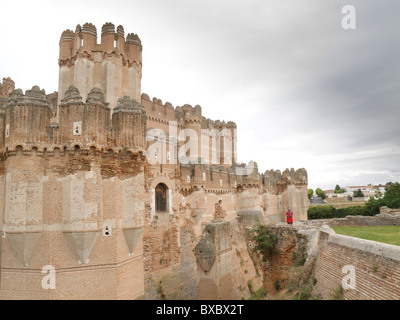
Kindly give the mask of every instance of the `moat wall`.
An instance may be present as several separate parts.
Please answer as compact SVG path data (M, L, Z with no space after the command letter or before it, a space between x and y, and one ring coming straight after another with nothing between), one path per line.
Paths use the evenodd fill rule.
M358 300L400 300L400 246L393 245L336 234L330 226L379 226L400 225L400 211L388 209L383 207L380 214L371 217L365 216L350 216L339 219L313 220L294 223L290 242L301 244L298 240L298 234L304 235L306 240L307 256L304 266L308 274L308 285L312 283L311 298L327 300L335 299ZM290 277L290 273L296 270L294 260L287 270L282 279ZM280 274L276 272L271 275L265 274L264 284L270 282ZM291 258L282 250L275 259L277 261L283 257ZM288 231L281 231L284 239L289 237ZM287 226L281 224L277 228L288 230ZM283 289L288 289L284 281L282 281ZM265 286L267 291L274 292ZM276 292L274 297L279 296Z
M335 234L331 232L332 228L320 232L319 253L317 259L315 272L315 276L317 280L315 292L319 294L322 299L333 299L336 292L348 284L348 288L343 290L343 299L352 300L400 300L400 247L392 245Z

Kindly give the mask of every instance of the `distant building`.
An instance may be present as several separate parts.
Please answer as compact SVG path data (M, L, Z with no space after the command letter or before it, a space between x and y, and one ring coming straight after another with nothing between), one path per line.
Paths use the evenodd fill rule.
M367 186L349 186L345 187L346 191L348 192L352 192L356 191L360 189L363 193L368 192L375 192L375 187L371 185Z
M352 193L349 194L348 192L340 193L335 193L335 190L324 190L325 195L326 193L327 198L336 198L347 197L348 195L352 195Z

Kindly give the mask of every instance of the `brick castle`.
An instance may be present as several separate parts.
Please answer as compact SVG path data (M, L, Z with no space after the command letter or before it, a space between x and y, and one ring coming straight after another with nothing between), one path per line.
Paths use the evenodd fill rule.
M62 33L60 40L58 92L48 94L37 86L24 92L9 78L4 78L0 86L0 228L0 299L155 299L159 298L184 299L241 299L240 288L250 279L257 279L254 273L244 273L233 251L248 255L245 245L238 232L256 220L271 224L285 220L285 210L289 207L294 210L294 221L307 220L307 173L305 169L270 170L259 174L256 163L243 164L236 162L236 123L204 118L201 106L182 105L177 107L141 92L142 62L142 42L136 34L130 33L125 37L124 27L107 23L103 25L99 44L95 25L87 23ZM53 271L55 285L49 288L42 282Z

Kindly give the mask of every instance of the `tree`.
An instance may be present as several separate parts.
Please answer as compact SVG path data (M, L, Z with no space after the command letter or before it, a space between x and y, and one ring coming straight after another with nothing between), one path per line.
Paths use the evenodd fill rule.
M326 200L326 195L322 189L318 188L317 188L315 192L317 195L318 196L324 200L325 198Z
M310 201L314 193L313 189L308 189L308 197Z
M355 197L364 197L364 195L361 190L362 189L359 189L357 190L353 193L354 198Z
M335 213L336 209L333 206L329 205L320 205L316 206L310 206L308 209L307 213L308 215L308 219L328 219L335 218Z
M339 185L336 185L334 192L336 194L344 193L345 191L345 189L340 187Z
M392 184L385 188L385 193L383 199L385 200L386 204L389 208L400 208L400 186L399 182L395 182L397 183L392 183Z
M388 183L388 185L385 189L385 193L383 197L379 199L372 197L367 201L365 205L367 209L369 215L374 215L379 214L381 206L386 206L390 208L395 209L400 208L400 185L397 181L396 183Z
M377 187L375 191L375 196L374 194L375 199L379 199L383 198L383 194L380 190L380 187Z

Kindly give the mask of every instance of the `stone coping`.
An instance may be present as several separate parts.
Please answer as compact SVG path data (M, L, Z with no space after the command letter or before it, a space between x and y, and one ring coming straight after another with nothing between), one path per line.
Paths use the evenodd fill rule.
M328 238L328 242L344 246L349 248L371 253L376 255L381 256L392 259L396 261L400 262L400 246L388 244L380 242L369 240L359 238L345 235L337 234L331 227L324 226L321 231L329 234Z

